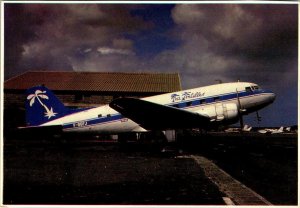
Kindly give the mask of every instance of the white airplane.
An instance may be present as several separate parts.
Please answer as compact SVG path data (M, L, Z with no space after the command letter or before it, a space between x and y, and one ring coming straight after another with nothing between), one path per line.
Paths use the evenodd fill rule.
M36 128L40 129L53 127L58 128L63 132L89 132L99 134L117 134L127 132L145 132L153 130L181 129L188 128L199 128L206 129L220 125L226 125L238 122L244 115L261 109L272 103L275 99L275 94L268 90L261 89L257 84L245 82L236 82L232 83L224 83L171 93L148 97L140 99L134 98L119 98L114 100L108 105L93 108L75 109L66 108L50 90L43 86L34 87L27 90L26 109L26 116L27 128Z
M285 131L287 132L291 132L291 127L286 127Z
M252 129L252 127L247 125L246 124L242 130L244 132L250 132Z
M277 134L285 132L284 131L284 127L280 127L279 129L266 129L258 130L259 133L266 134Z
M229 128L225 130L225 132L230 133L238 133L242 131L243 132L250 132L252 129L251 125L250 127L247 125L243 125L245 126L241 129L242 128Z

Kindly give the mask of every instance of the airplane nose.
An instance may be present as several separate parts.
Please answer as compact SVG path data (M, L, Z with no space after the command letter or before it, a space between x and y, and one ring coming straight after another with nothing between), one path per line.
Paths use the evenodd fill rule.
M269 90L263 90L263 92L265 96L264 95L265 99L264 98L265 102L265 103L270 104L274 102L276 98L276 94L273 92Z
M275 98L276 100L276 94L272 92L272 93L269 94L269 100L271 103L274 102Z

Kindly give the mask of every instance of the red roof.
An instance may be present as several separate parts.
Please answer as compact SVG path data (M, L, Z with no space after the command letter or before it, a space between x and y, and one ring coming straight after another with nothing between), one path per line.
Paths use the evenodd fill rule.
M106 72L70 72L48 71L30 71L7 80L4 83L4 90L24 90L31 87L44 84L47 87L52 90L75 91L87 91L122 92L155 92L160 93L177 91L181 90L180 78L178 73L128 73Z

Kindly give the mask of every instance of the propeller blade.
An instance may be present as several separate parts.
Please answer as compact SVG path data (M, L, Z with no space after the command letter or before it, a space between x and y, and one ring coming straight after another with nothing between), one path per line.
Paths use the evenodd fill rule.
M243 129L244 125L243 116L241 114L239 118L240 124L240 128Z
M238 93L238 90L236 89L237 98L238 104L238 114L240 123L240 127L242 131L244 125L243 116L241 112L242 112L242 108Z
M241 104L238 93L238 90L236 89L237 98L238 104L239 106L238 107L240 111L242 108Z

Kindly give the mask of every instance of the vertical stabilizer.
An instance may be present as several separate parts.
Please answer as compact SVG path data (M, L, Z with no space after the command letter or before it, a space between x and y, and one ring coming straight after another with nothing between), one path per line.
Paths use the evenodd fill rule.
M66 108L63 104L50 90L43 86L36 86L38 87L33 87L27 90L26 93L26 105L25 103L26 111L26 122L28 126L37 126L42 124L64 116L67 112Z

